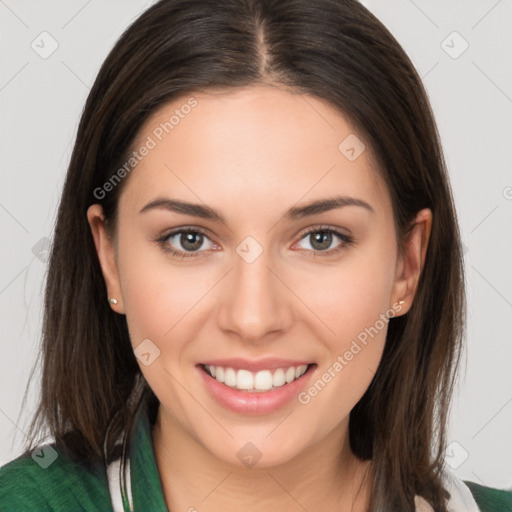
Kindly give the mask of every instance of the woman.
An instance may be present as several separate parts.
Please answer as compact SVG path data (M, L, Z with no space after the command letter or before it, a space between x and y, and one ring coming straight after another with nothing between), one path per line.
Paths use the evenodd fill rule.
M219 1L163 0L144 13L123 35L102 66L83 112L59 210L45 296L42 395L26 453L0 470L0 508L8 510L219 510L434 511L506 510L511 494L460 480L445 467L446 419L460 354L464 317L463 267L456 216L433 117L422 84L407 56L382 24L355 1ZM56 442L38 447L37 435L45 425Z

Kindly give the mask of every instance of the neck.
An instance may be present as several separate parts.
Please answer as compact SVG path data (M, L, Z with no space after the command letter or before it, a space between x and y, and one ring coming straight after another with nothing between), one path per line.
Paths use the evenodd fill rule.
M167 506L170 511L227 512L243 510L249 512L261 512L270 510L305 511L321 509L326 512L363 512L368 509L369 497L369 462L362 462L353 455L348 444L348 421L320 442L290 460L278 465L263 468L234 466L216 457L186 431L160 405L152 436L156 460Z

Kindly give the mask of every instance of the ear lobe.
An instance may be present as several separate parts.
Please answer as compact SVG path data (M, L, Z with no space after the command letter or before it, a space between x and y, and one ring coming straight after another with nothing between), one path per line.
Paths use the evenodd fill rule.
M111 307L118 313L124 314L124 309L116 259L114 242L110 237L106 226L102 207L98 204L92 204L87 211L87 217L94 241L98 258L107 290L107 295L109 299L116 299L118 303L111 303Z
M416 292L421 272L424 266L428 245L430 238L432 223L432 213L430 209L426 208L419 211L414 221L414 224L403 245L402 252L398 259L396 277L393 292L393 303L400 301L404 301L402 308L402 314L407 313L411 306Z

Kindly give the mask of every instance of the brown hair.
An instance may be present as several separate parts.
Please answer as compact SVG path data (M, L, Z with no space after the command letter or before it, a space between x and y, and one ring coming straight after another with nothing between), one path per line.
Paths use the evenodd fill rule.
M263 83L286 87L322 98L343 113L369 144L391 195L398 239L401 244L409 232L416 213L425 207L433 211L433 223L426 259L412 307L407 314L390 320L382 361L366 393L351 412L349 429L351 448L358 458L371 460L373 476L371 510L395 512L413 509L414 494L422 495L437 511L447 511L440 475L443 465L447 417L460 357L465 315L463 270L460 237L439 138L425 89L409 58L383 24L355 0L162 0L143 13L123 34L102 65L83 111L60 203L47 276L42 343L43 368L41 401L31 427L32 444L43 425L70 456L87 464L102 461L104 440L109 449L123 426L133 424L134 413L145 394L158 404L142 378L130 342L125 317L114 313L108 305L106 290L86 216L87 208L94 203L102 204L106 218L114 227L118 197L128 177L99 201L93 192L107 182L122 165L143 123L156 109L180 96L211 88L232 88ZM105 439L109 424L113 436Z

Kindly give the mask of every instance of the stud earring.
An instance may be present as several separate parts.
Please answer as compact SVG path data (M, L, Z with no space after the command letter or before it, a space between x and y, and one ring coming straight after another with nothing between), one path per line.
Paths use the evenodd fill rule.
M110 298L109 301L110 304L112 305L116 305L118 304L118 300L114 298Z
M402 305L405 304L405 301L401 300L398 302L398 305Z

